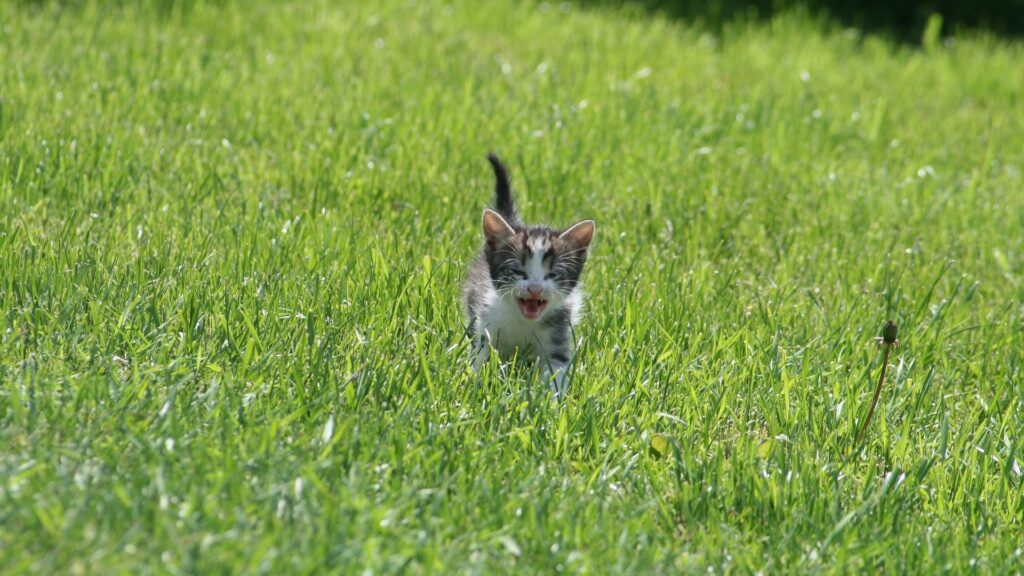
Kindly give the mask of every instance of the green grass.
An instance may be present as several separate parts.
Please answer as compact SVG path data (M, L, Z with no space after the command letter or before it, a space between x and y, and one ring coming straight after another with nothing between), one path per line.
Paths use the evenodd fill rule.
M1024 45L979 35L917 47L893 44L789 12L767 22L728 25L720 35L651 14L555 3L385 0L380 2L160 3L160 7L3 3L0 8L0 561L1 573L412 573L860 573L1021 572L1024 498L1020 468L1024 443ZM479 218L493 187L484 154L493 148L511 164L525 218L562 225L593 216L599 229L587 275L590 300L570 394L558 405L526 374L471 373L458 296L461 277L480 240ZM888 317L898 321L901 343L861 450L853 445L877 379L881 353L872 341Z

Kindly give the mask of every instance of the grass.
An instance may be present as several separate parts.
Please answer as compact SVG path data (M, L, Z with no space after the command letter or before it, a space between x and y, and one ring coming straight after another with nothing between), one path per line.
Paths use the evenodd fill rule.
M759 24L736 22L716 36L684 21L579 4L385 0L374 2L0 4L0 558L3 574L34 573L496 573L862 573L1021 572L1024 318L1024 46L982 35L901 46L789 12ZM493 148L511 163L524 217L563 225L588 216L599 222L595 250L587 271L590 299L570 394L557 405L525 374L471 373L457 289L480 238L479 217L493 186L484 154ZM862 447L852 448L882 362L873 339L890 317L900 325L900 344Z

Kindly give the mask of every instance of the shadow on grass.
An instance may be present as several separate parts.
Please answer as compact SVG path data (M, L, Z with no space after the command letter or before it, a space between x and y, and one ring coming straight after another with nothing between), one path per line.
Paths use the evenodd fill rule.
M815 15L821 15L838 24L889 37L902 42L921 43L932 14L940 14L941 20L932 20L933 26L942 22L942 34L958 33L967 30L982 30L1009 37L1024 36L1024 0L706 0L578 0L582 6L620 6L631 5L679 19L701 21L716 30L735 19L754 20L771 18L777 12L802 8Z

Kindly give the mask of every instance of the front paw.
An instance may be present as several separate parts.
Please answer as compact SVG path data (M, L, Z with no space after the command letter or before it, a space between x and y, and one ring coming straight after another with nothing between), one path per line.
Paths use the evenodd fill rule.
M566 367L562 367L550 372L546 371L544 377L545 380L548 384L550 391L554 394L555 398L560 400L565 396L569 382Z

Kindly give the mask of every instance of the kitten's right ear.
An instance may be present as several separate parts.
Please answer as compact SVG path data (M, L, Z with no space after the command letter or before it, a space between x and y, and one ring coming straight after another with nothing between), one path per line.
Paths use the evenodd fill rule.
M491 246L495 246L499 242L511 237L514 235L514 230L502 216L493 210L489 209L485 209L483 213L483 229L486 240Z

